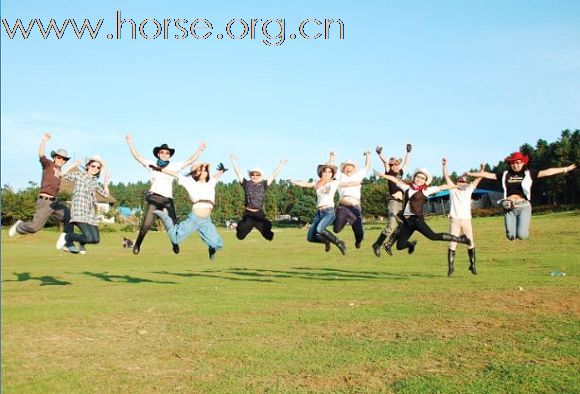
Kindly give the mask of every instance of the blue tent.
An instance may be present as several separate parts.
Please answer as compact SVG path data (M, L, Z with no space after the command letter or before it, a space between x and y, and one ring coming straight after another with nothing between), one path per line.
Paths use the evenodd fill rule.
M433 194L429 196L428 197L429 200L437 199L445 197L449 197L450 191L448 190L444 190L437 193ZM475 189L472 194L473 195L478 196L496 193L500 193L500 192L492 190L484 189Z

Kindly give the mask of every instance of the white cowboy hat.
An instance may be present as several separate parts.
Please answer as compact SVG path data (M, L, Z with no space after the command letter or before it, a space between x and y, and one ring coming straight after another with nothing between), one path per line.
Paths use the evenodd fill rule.
M247 171L249 176L251 176L252 173L258 173L262 176L263 176L263 172L261 168L257 167L252 167Z
M344 168L347 166L353 166L353 171L356 171L357 166L356 165L353 161L349 160L345 160L347 161L342 162L340 166L340 171L343 172L344 172Z
M425 183L426 185L430 185L432 181L432 176L430 172L425 168L417 168L413 173L413 178L414 178L416 174L420 173L424 174L427 178Z
M104 173L106 168L106 162L99 156L101 155L95 155L84 159L86 160L85 161L85 163L84 167L87 168L88 168L89 163L94 161L100 163L101 165L100 173Z
M317 173L319 177L322 177L322 173L325 168L329 168L331 169L333 173L333 178L336 174L337 170L337 166L333 164L329 163L324 163L326 164L322 164L318 165L317 169Z

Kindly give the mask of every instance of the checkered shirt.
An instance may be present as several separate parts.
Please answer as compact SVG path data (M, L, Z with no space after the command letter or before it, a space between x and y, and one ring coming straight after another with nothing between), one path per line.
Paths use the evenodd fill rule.
M96 178L90 175L85 171L77 171L68 173L62 177L75 183L72 199L71 216L70 222L87 223L95 226L98 225L98 219L96 205L97 202L95 193L97 192L103 196L107 195L102 188L98 184Z

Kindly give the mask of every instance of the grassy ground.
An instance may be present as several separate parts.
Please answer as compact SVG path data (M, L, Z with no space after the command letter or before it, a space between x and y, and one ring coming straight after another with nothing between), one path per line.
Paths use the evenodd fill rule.
M138 257L121 248L122 233L105 233L101 245L89 247L87 255L71 255L54 249L57 233L50 231L13 239L2 233L2 389L4 393L125 392L394 392L409 393L580 392L577 374L580 367L580 295L578 277L580 270L580 216L578 212L533 217L530 241L508 242L504 237L501 217L474 219L479 276L469 274L466 249L458 249L455 277L446 278L446 242L431 242L416 234L419 243L415 255L400 254L376 258L369 249L380 227L369 227L363 249L354 250L349 227L340 235L351 246L345 258L335 249L325 254L322 246L305 243L305 230L279 229L272 244L252 233L246 241L237 241L232 233L221 229L226 247L212 264L197 234L183 243L181 255L174 256L164 233L149 233ZM429 222L439 232L447 227L446 219L434 219ZM551 277L550 271L566 271L566 277Z

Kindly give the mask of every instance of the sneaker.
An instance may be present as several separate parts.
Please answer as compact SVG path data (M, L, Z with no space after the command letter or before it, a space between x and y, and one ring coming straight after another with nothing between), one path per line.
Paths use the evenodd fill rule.
M79 252L79 250L75 247L77 246L72 245L70 246L65 246L61 248L61 250L75 254L78 254Z
M56 242L56 249L60 250L61 249L65 246L66 242L66 233L61 233L57 241Z
M209 255L209 259L212 261L216 260L215 259L215 255L217 251L215 248L211 247L208 248Z
M86 250L85 245L83 245L81 244L78 249L80 254L84 255L85 253L86 255Z
M371 245L374 253L377 257L379 257L381 256L380 245L379 245L375 243Z
M17 230L17 226L22 222L21 220L17 220L10 228L8 233L10 237L13 237L17 235L18 234Z
M385 251L388 255L393 256L392 250L392 246L388 244L384 244L383 247Z
M418 241L412 241L408 244L410 244L408 248L408 254L410 254L414 253L417 242Z

